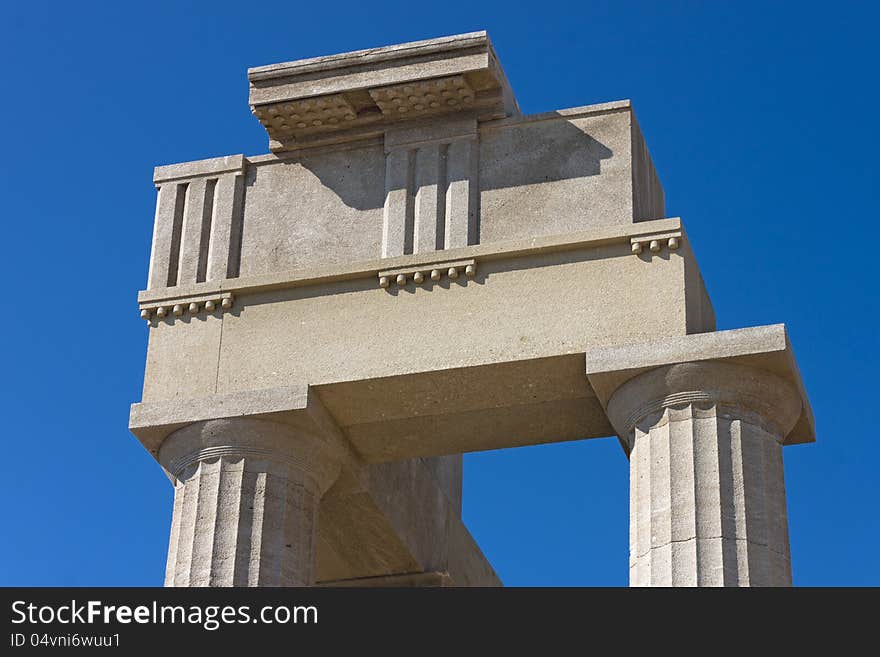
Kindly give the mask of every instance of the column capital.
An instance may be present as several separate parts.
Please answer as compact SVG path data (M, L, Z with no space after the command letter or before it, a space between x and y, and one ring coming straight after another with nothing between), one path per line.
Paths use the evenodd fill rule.
M225 457L244 460L248 463L260 463L261 471L282 473L287 470L295 471L298 479L312 482L317 492L322 495L333 484L340 472L340 460L323 437L281 422L258 418L245 417L217 419L196 422L175 431L165 440L158 452L158 461L175 480L186 479L188 474L203 462L211 462Z
M617 388L608 401L606 409L611 422L620 437L631 446L631 435L636 426L643 423L654 426L663 413L680 411L692 413L713 407L722 414L727 410L737 417L748 417L754 423L766 427L771 434L782 437L787 436L799 418L802 410L802 401L795 386L780 376L758 368L722 361L703 361L662 366L639 374Z
M339 476L342 464L324 437L303 427L271 419L248 417L198 420L172 432L158 450L157 458L175 483L175 497L166 574L166 586L301 586L314 584L315 576L318 508L321 498Z
M688 404L711 404L734 409L762 419L783 444L815 442L814 421L810 405L784 325L774 325L665 338L594 349L586 353L586 372L591 385L621 440L627 440L635 425L651 414Z

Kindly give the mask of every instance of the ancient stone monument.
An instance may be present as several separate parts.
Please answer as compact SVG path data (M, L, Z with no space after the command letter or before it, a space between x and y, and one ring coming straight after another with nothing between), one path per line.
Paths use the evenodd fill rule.
M815 440L812 414L783 325L716 332L713 310L681 219L664 217L664 195L630 103L620 101L523 117L486 33L481 32L249 69L251 109L268 133L270 155L234 156L156 167L157 206L147 289L137 297L150 334L142 401L131 408L130 429L169 475L175 490L165 585L499 585L499 580L460 519L463 452L617 435L630 468L630 580L632 585L787 585L792 583L781 446Z

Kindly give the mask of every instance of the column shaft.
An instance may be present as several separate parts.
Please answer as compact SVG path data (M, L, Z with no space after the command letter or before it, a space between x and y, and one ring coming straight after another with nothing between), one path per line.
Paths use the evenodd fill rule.
M704 362L668 366L649 371L625 382L610 398L607 411L630 453L630 582L632 586L791 586L791 567L781 442L800 414L800 397L791 385L771 373L728 363Z
M632 586L786 586L791 584L787 519L780 444L763 427L738 419L731 419L715 406L690 404L665 410L660 420L650 427L636 427L630 458L631 504L630 535L630 580Z

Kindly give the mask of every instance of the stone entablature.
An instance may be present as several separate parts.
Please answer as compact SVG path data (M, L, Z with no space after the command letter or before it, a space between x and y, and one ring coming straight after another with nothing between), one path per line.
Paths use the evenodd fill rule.
M176 489L167 584L498 585L497 576L461 521L462 452L618 435L631 467L631 584L785 585L791 582L780 446L815 440L812 412L783 326L715 332L715 314L682 220L665 217L663 190L628 100L523 117L485 32L249 69L251 108L269 134L270 155L225 157L157 167L153 178L158 191L148 285L137 297L150 334L142 401L132 406L130 428L168 473Z

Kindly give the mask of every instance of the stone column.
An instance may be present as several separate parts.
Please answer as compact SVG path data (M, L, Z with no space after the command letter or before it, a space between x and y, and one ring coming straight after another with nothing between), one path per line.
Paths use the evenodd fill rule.
M607 407L609 417L630 452L630 586L791 586L791 569L781 442L793 427L801 411L801 398L793 385L771 373L743 365L710 361L669 365L647 371L624 383L610 398Z
M165 586L305 586L314 584L316 522L320 498L338 476L340 467L320 438L286 424L259 419L241 418L199 422L175 431L164 442L159 452L159 461L175 481L174 507L165 582Z

